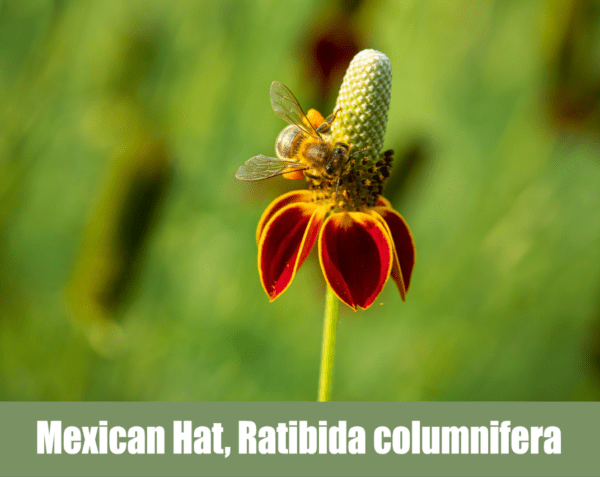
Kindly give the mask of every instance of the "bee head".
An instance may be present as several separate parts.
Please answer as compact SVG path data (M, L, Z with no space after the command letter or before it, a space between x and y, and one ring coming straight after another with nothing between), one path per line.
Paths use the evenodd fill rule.
M339 142L335 144L335 145L331 159L325 168L327 174L332 175L343 166L347 157L349 149L348 145L344 143Z

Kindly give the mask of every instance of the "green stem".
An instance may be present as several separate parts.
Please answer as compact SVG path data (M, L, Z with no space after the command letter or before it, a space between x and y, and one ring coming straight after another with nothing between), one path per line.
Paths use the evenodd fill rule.
M335 347L335 343L339 305L339 301L337 297L329 286L327 286L323 338L321 364L319 385L318 402L330 401Z

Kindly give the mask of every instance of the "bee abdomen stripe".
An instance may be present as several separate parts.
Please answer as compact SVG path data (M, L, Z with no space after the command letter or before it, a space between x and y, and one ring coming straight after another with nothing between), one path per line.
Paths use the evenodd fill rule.
M290 125L285 128L279 135L276 141L276 152L279 158L295 158L298 154L303 138L305 134L298 127Z

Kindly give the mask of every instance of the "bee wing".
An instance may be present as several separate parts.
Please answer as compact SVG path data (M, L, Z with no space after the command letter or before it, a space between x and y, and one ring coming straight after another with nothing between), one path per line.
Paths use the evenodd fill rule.
M290 90L286 86L279 82L273 80L270 91L271 104L276 115L290 124L300 128L311 137L320 139L321 137L307 118L298 101Z
M236 178L245 181L252 181L265 179L290 172L305 170L308 166L298 161L292 160L269 157L262 155L258 155L247 160L243 166L240 166L236 174Z

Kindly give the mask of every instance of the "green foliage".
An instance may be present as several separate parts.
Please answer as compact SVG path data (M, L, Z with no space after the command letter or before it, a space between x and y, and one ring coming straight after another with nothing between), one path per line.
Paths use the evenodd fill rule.
M306 110L317 93L306 81L305 39L311 24L324 15L318 2L57 2L0 1L0 390L2 400L316 400L325 286L315 255L310 257L286 292L271 305L260 285L256 265L255 227L265 206L286 189L303 185L278 178L252 185L235 181L234 172L249 156L273 153L274 140L284 124L272 114L268 86L275 79L291 87ZM417 262L406 304L391 283L368 311L355 313L341 306L332 397L336 400L582 400L599 398L600 194L599 125L594 115L567 126L557 119L551 92L561 92L560 75L554 74L571 17L544 2L379 2L366 4L354 13L358 32L391 60L394 76L385 148L396 149L395 175L416 137L424 144L419 164L396 191L391 178L389 196L411 226L417 247Z

